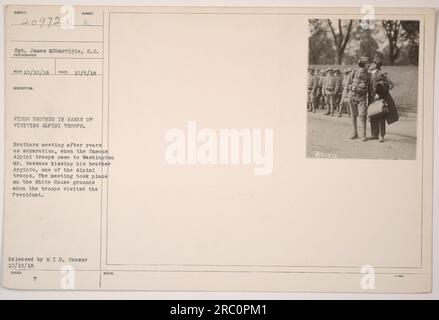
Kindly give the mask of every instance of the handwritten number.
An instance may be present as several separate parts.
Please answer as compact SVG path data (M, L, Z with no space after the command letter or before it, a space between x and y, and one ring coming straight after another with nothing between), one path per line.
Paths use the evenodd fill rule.
M46 18L45 17L41 17L40 20L40 27L42 28L43 27L46 20Z
M55 26L60 26L61 24L61 20L59 16L54 16L56 17L42 17L30 20L26 17L21 23L21 25L37 25L41 28L45 27L49 28Z

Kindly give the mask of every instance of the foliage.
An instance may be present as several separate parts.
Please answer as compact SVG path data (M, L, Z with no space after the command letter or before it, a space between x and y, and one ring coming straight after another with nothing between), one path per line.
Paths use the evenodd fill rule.
M359 57L363 56L367 56L371 58L378 57L382 59L384 65L417 65L419 57L419 21L399 20L384 20L376 21L371 25L364 26L359 20L325 19L311 19L309 22L310 29L309 44L309 64L355 64Z

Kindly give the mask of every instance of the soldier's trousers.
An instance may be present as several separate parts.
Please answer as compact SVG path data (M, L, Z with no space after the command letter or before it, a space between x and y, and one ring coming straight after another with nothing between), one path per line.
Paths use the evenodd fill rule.
M325 93L324 95L323 93L324 101L324 108L327 108L329 105L329 96Z
M334 112L335 110L335 95L333 94L326 94L327 98L328 112Z
M318 109L320 104L321 99L321 95L319 91L317 91L315 96L314 97L314 101L313 101L315 109Z
M367 111L366 96L361 96L355 95L349 97L350 105L352 116L358 116L362 121L367 119Z
M314 99L314 95L312 89L313 88L309 89L308 90L308 103L311 103Z
M342 99L341 101L342 95L340 93L336 93L334 98L335 110L339 110L340 106Z
M374 117L370 119L371 129L371 134L373 137L384 136L386 133L386 123L385 116L381 116L377 117Z

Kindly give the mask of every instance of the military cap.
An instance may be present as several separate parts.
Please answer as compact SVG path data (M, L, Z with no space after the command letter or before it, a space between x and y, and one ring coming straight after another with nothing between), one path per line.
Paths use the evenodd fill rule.
M332 71L334 70L330 67L329 66L326 70L327 72Z
M350 73L352 70L352 68L348 68L344 70L344 73Z
M361 67L367 66L365 65L370 62L370 59L367 57L364 56L360 57L358 64Z

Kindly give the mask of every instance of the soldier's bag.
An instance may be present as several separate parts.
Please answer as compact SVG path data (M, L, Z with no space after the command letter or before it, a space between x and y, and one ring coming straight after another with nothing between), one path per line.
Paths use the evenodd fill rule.
M369 118L380 116L389 112L389 109L386 103L383 99L378 99L380 100L377 100L368 106L367 114Z

